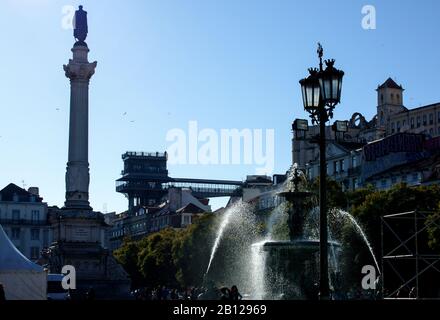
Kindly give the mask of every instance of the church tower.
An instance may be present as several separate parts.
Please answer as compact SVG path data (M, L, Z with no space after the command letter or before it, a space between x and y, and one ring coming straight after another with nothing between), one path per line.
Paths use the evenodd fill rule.
M378 134L377 138L381 138L386 135L390 134L389 121L391 115L394 114L399 113L405 110L405 108L403 105L403 92L404 90L401 85L398 85L392 78L388 78L384 83L377 88L378 97L377 116L377 124Z

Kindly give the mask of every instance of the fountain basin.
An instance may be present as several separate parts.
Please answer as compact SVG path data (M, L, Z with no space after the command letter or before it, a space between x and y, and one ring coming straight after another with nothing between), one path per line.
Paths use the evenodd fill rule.
M300 240L295 240L291 241L287 240L285 241L269 241L265 242L262 246L264 251L268 251L280 249L285 249L303 251L303 250L310 251L319 251L319 240ZM328 247L336 248L340 248L340 243L333 241L328 241Z
M257 259L265 265L259 270L264 270L263 283L259 286L263 289L265 299L286 299L291 300L314 299L318 296L319 270L319 240L300 239L291 241L269 241L257 243L252 246L259 251L263 258ZM328 241L329 253L329 259L332 259L331 253L337 255L341 250L341 246L338 242L332 241ZM330 273L334 272L330 269Z

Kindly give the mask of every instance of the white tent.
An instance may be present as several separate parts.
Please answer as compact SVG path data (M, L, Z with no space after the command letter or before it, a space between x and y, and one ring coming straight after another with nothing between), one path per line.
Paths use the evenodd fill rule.
M42 267L34 263L28 259L18 250L16 248L5 233L1 225L0 226L0 283L2 283L5 291L6 299L9 300L47 300L47 273Z

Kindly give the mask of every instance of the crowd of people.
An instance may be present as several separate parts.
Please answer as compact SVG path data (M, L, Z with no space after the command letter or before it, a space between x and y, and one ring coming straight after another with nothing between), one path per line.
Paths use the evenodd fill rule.
M137 300L241 300L242 296L239 292L237 286L233 285L231 288L225 287L219 288L213 287L209 289L201 287L195 287L182 290L174 288L170 288L163 286L155 288L140 288L132 291L132 296Z

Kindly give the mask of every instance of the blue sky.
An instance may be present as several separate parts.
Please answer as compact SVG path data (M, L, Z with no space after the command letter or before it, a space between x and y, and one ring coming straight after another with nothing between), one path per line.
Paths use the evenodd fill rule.
M62 69L70 57L73 43L72 30L62 29L63 6L83 4L89 18L89 59L99 63L90 87L90 129L91 203L96 210L121 211L127 207L126 199L115 191L115 182L122 168L121 154L126 151L163 151L169 144L165 139L167 132L175 127L187 130L189 120L197 120L199 128L226 129L275 129L275 172L284 172L291 165L290 126L293 119L307 117L302 107L298 80L305 75L308 67L317 65L316 42L323 43L325 58L335 58L337 66L345 71L342 102L336 110L335 119L345 119L358 110L369 119L374 115L376 104L375 88L390 76L405 87L405 105L411 108L440 101L438 74L440 67L439 56L440 2L433 0L405 1L369 1L347 0L334 1L256 0L163 0L95 1L1 0L0 21L1 38L0 49L0 186L13 182L19 185L38 186L43 197L49 204L62 206L64 199L64 178L67 159L69 86ZM174 165L169 167L170 175L177 177L210 178L239 180L255 172L255 165ZM363 5L374 5L377 11L377 30L364 30L361 26Z

